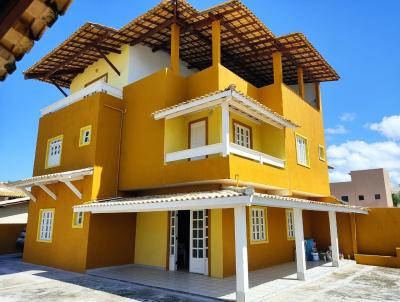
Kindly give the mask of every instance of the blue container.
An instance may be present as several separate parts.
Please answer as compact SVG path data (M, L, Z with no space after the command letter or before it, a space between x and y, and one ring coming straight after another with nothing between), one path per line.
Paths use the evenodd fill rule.
M306 239L305 242L305 246L306 260L308 261L312 261L313 259L312 255L311 254L312 250L315 245L315 240L313 239Z

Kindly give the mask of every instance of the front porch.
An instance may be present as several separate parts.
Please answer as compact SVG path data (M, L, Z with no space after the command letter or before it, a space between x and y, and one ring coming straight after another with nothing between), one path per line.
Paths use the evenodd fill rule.
M216 299L227 301L235 301L236 295L236 277L232 276L227 278L214 278L203 275L190 273L179 271L170 271L135 265L125 265L120 266L88 270L88 274L112 279L130 282L137 284L159 288ZM248 301L260 301L265 298L281 293L281 292L304 284L305 283L297 278L296 262L291 262L249 272L249 282ZM356 262L349 260L342 260L340 268L332 266L332 263L326 262L307 262L307 282L310 283L344 267L354 265Z

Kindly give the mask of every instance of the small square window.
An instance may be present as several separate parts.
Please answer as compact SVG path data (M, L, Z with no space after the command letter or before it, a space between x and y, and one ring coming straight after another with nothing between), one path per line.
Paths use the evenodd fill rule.
M379 194L375 194L375 200L380 200L381 199L381 195Z
M364 195L359 195L358 198L361 202L362 201L364 200Z
M349 202L349 197L347 196L341 196L341 200L344 202Z
M321 145L319 145L318 148L319 159L322 161L325 161L326 159L325 147Z
M90 125L91 126L87 126L80 129L80 136L79 143L79 147L85 146L90 144L91 140L91 134L92 126Z
M84 213L82 212L73 212L73 216L72 227L75 228L82 228L83 226Z

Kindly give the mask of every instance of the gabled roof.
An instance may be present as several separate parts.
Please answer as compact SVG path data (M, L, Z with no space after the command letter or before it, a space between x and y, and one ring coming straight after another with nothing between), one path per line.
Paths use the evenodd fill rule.
M59 15L63 15L73 0L27 0L23 1L9 0L2 0L0 3L0 81L3 81L7 75L15 71L16 67L15 62L21 60L25 54L33 47L34 42L39 40L47 28L51 27L57 19Z
M297 128L298 126L289 120L280 115L258 101L236 90L235 85L230 85L224 90L217 91L189 100L180 103L154 112L153 115L156 120L164 118L169 118L172 116L178 116L180 113L185 114L190 110L192 112L198 108L204 109L210 106L215 106L221 103L228 98L232 98L228 101L229 105L235 107L235 109L245 114L251 114L251 117L260 121L260 122L264 121L280 127ZM215 102L219 100L219 103Z
M278 38L243 4L237 0L232 0L203 11L197 10L184 0L164 0L155 7L129 23L119 30L112 29L90 23L86 24L66 40L63 44L25 72L26 78L34 78L48 82L52 80L65 87L69 87L72 80L83 69L102 57L97 46L103 46L102 53L115 52L123 44L143 44L151 48L155 51L163 51L170 52L170 27L172 23L176 23L181 27L180 56L182 60L186 62L189 68L204 69L211 65L211 21L220 20L221 24L222 64L249 82L259 87L272 83L273 79L272 60L271 56L274 51L282 51L283 57L284 83L289 84L297 83L297 66L303 67L305 82L317 82L338 80L339 76L302 34L292 34ZM85 36L91 34L95 35L91 39L97 43L88 46Z

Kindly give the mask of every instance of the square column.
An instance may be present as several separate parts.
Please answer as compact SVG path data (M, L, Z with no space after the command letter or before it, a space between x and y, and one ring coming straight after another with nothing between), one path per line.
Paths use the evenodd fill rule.
M273 66L274 84L279 84L279 85L283 83L283 77L282 58L282 53L277 51L272 54Z
M173 23L171 26L171 43L170 64L171 70L177 74L181 73L180 72L179 52L180 44L180 28L177 24Z
M216 20L212 22L212 65L215 66L221 63L221 30L220 21Z
M339 249L338 238L337 229L336 212L332 211L329 211L329 215L330 235L331 239L332 259L332 266L337 267L339 266Z
M235 248L236 270L236 302L247 302L249 298L248 297L249 284L248 275L248 264L247 241L246 211L246 206L234 207L235 236Z
M306 279L305 272L306 274L306 269L305 246L304 237L303 224L302 209L296 208L294 208L293 211L294 216L295 232L296 259L297 267L297 278L300 280L304 280Z
M222 134L221 138L222 146L223 151L222 152L224 157L225 157L230 153L229 149L230 137L230 131L229 110L229 106L228 102L223 102L221 105L221 115L222 113L221 122L221 128Z
M299 94L303 100L305 96L304 87L304 73L302 67L298 67L297 69L298 87Z

